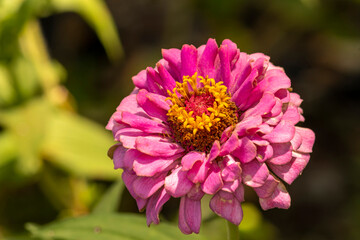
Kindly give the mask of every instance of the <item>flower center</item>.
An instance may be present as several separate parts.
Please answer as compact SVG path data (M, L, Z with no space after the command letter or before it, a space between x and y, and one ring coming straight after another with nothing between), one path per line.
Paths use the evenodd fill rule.
M172 131L172 136L174 140L184 147L188 151L196 150L209 152L215 140L219 140L223 131L228 127L237 123L239 114L236 105L230 100L231 98L227 92L227 87L223 85L223 82L216 82L211 78L199 76L195 73L192 77L184 75L182 83L176 81L176 86L172 92L168 91L169 96L167 99L171 100L172 104L167 114L168 118L168 123Z

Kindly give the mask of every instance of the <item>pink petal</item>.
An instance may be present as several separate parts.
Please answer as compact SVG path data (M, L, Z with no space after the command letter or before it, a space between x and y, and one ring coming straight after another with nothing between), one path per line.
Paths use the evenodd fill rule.
M223 180L227 182L232 182L237 179L239 179L241 172L240 163L235 161L231 156L226 156L223 162L225 165L222 169L221 175Z
M290 141L292 145L292 147L294 151L296 150L300 147L302 142L302 138L300 134L297 130L298 127L295 127L295 133L293 139Z
M125 111L128 112L135 114L140 115L145 113L143 109L138 105L136 98L136 96L139 90L138 89L134 89L130 95L124 98L116 109L119 112Z
M203 52L199 60L198 66L199 70L199 75L204 76L208 75L209 78L213 78L215 77L215 73L214 66L215 60L218 53L218 47L216 42L215 39L209 39Z
M124 123L129 125L134 128L136 128L145 132L150 133L159 133L164 134L169 133L169 131L167 127L163 124L145 117L140 116L129 112L119 112L121 113L115 116L114 117L115 121L119 122L120 123Z
M182 232L186 234L189 234L193 232L195 233L199 233L201 221L201 202L196 200L192 200L192 199L186 197L182 197L180 201L179 218L179 227Z
M298 107L290 105L289 105L286 111L285 111L282 119L294 125L298 123L300 120L300 115L298 111Z
M268 81L267 90L273 93L274 93L280 89L286 89L291 87L291 82L290 80L282 70L277 69L267 70L264 81L265 80Z
M153 136L153 134L147 133L135 128L132 128L128 127L118 130L115 134L115 140L116 140L120 141L125 148L135 148L135 144L136 138L140 136L144 137L149 136Z
M123 171L122 176L123 181L125 185L132 197L136 200L139 211L142 211L145 207L147 203L147 199L140 198L134 191L133 184L133 183L137 177L135 174L131 174L131 173L127 171Z
M225 182L224 185L221 190L226 192L233 193L238 189L240 182L237 178L236 180L235 180L231 182Z
M133 149L134 153L132 157L133 161L133 167L134 173L135 171L138 176L142 176L151 177L158 173L169 170L170 167L174 166L174 164L177 164L176 160L181 157L181 154L175 155L168 157L159 157L155 156L155 157L147 155L144 154L138 151Z
M273 156L273 147L271 145L268 145L264 146L257 146L257 154L256 159L260 162L264 162L269 159Z
M209 172L207 177L206 179L202 185L202 191L206 193L211 195L216 193L216 192L222 188L223 184L221 176L221 169L215 165L213 165Z
M168 62L169 66L172 70L176 76L176 78L175 80L180 81L182 81L181 68L181 59L180 54L181 56L181 50L173 48L171 49L162 49L162 55L164 59ZM175 76L173 76L174 77L175 79Z
M161 189L163 190L159 191L150 198L147 205L146 214L147 220L147 224L149 227L151 223L158 224L159 222L159 213L161 210L164 204L170 199L170 195L166 193L165 189Z
M297 150L297 151L306 153L310 153L312 152L312 148L315 140L315 135L313 131L307 128L295 127L297 133L301 135L302 141L300 146Z
M239 139L239 145L232 153L233 156L237 157L240 161L242 163L247 163L251 161L256 157L257 153L257 149L254 143L246 137L242 137L244 138Z
M193 151L188 153L181 159L182 169L185 171L190 170L197 161L201 161L202 162L205 158L204 154L196 151Z
M133 187L134 193L138 196L144 199L146 199L150 197L151 196L164 185L165 177L163 173L162 175L161 175L157 177L139 177L135 179L132 185Z
M235 150L238 146L239 146L240 142L237 136L237 134L233 133L230 137L221 147L220 151L219 156L223 156L228 154Z
M223 81L225 86L230 87L228 86L232 86L233 82L233 77L231 73L231 63L237 52L237 45L229 40L224 40L221 45L219 50L220 66L220 73L218 77L218 81Z
M299 106L301 105L302 101L303 101L297 93L290 93L290 102L296 106L300 107Z
M132 77L132 80L135 86L140 89L144 89L148 90L147 79L146 74L146 70L141 70L143 71L140 71L137 75Z
M156 94L165 95L163 96L167 95L166 91L161 87L162 83L162 81L158 73L151 67L147 67L146 69L146 73L147 81L148 91Z
M277 186L277 187L271 196L267 198L259 198L260 204L263 210L267 210L272 208L276 208L287 209L290 207L291 201L290 195L288 193L284 185L280 182Z
M157 136L150 136L148 137L138 137L136 140L135 145L136 149L143 153L144 153L151 156L168 157L172 156L176 154L182 153L184 150L177 144L170 142L165 138Z
M243 182L247 185L251 187L259 187L263 185L268 177L269 173L269 171L265 163L260 163L256 160L251 161L251 162L244 164L241 165L242 169L242 176Z
M253 87L253 82L258 75L258 71L256 69L252 69L251 73L250 73L242 84L243 85L239 86L238 90L236 90L231 99L236 105L240 110L244 111L246 109L244 108L243 108L246 102L248 97L250 96L251 90Z
M261 116L265 115L270 112L275 105L276 103L275 98L273 94L269 92L266 92L262 97L258 103L253 107L247 110L244 114L244 118L246 118L248 116L260 115Z
M197 70L197 48L192 45L190 45L184 44L181 50L181 64L182 70L181 72L183 76L192 76Z
M269 164L268 165L273 172L287 183L290 184L300 175L307 164L309 162L310 156L309 154L301 154L301 157L295 157L288 163L283 165L279 165Z
M247 54L243 52L240 52L239 57L236 63L235 64L233 71L232 70L234 77L234 81L233 86L230 86L229 93L230 91L231 95L234 95L234 93L243 83L247 78L251 71L251 66L249 60L249 58Z
M169 175L165 178L165 188L166 190L171 196L176 198L181 197L187 194L190 190L194 184L189 180L187 178L187 173L186 171L182 171L182 168L178 167Z
M113 153L113 155L114 169L123 168L124 168L125 165L123 161L124 159L125 154L128 149L127 149L122 146L118 146Z
M209 165L210 165L208 161L197 161L193 166L188 172L187 176L189 180L190 180L194 183L201 183L205 181L209 169Z
M264 139L268 140L273 143L281 143L288 142L293 138L295 133L295 129L294 125L290 123L285 121L281 121L270 133L263 136Z
M272 144L273 151L273 155L271 159L268 160L269 163L277 165L282 165L288 163L292 158L292 147L290 142L286 143Z
M260 198L267 198L271 196L273 194L279 183L279 180L275 179L270 173L267 179L263 185L261 187L253 188L259 197Z
M218 140L216 140L213 144L213 145L208 156L208 161L211 162L218 157L218 156L220 152L220 144Z
M175 80L168 71L162 64L159 63L156 65L160 76L163 82L161 85L165 90L168 90L172 92L173 90L176 86L176 82Z
M148 115L154 117L158 118L165 122L167 121L167 115L166 115L170 107L168 106L170 105L165 102L165 97L157 94L151 93L144 89L141 89L137 95L137 99L139 106L141 106Z
M213 197L210 201L210 207L215 213L236 225L239 225L242 219L243 215L243 214L240 202L232 195L234 194L226 193L221 191L216 194Z
M236 126L234 132L236 132L237 133L239 137L243 136L247 134L249 129L252 129L257 127L262 124L262 120L261 116L249 116L249 117L242 119Z

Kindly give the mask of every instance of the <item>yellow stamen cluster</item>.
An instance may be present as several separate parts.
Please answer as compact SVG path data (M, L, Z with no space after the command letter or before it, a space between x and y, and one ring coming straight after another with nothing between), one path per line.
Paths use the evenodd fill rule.
M169 125L173 133L173 138L183 146L187 150L192 150L209 151L213 142L220 139L222 133L228 126L237 124L238 118L238 110L227 92L227 87L223 85L223 82L216 82L211 78L198 76L196 72L193 76L184 76L182 83L176 81L176 86L172 92L168 91L169 96L166 100L170 100L172 104L167 114Z
M223 85L223 82L216 83L214 79L206 77L198 76L196 72L192 77L186 76L183 77L183 83L176 82L176 88L174 88L172 93L168 91L169 97L167 99L171 100L172 105L167 115L176 117L178 121L182 122L184 128L192 129L194 135L200 130L206 129L209 132L214 123L219 122L222 118L227 116L224 113L229 106L228 101L231 99L227 93L227 87ZM207 110L212 114L208 115L204 113L200 116L194 116L194 111L187 112L184 103L184 99L189 99L193 95L198 95L202 92L209 93L215 98L212 107L208 107ZM200 84L202 84L200 91L197 86L198 82L198 78Z

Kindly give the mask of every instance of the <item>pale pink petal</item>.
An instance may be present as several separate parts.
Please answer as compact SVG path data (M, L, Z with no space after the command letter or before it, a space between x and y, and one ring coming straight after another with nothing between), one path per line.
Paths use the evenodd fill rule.
M226 192L233 193L237 190L240 184L240 181L237 179L231 182L224 182L224 185L221 190Z
M210 207L215 213L236 225L239 225L242 219L243 215L243 214L240 202L235 198L233 194L221 191L216 194L213 197L210 201Z
M295 133L293 138L290 142L292 145L293 150L297 150L301 145L302 141L302 138L300 134L297 130L298 127L295 127Z
M295 127L297 134L298 132L301 136L302 140L300 147L297 149L296 150L300 152L309 153L313 152L312 151L312 149L315 139L315 135L313 131L307 128L297 127Z
M151 136L147 137L138 137L136 140L135 145L136 149L143 153L144 153L151 156L168 157L178 154L184 151L180 145L170 142L165 138L164 137L156 136Z
M187 178L187 171L182 171L181 167L178 167L169 175L165 178L165 188L168 193L175 198L184 196L188 193L194 184Z
M276 208L287 209L290 207L291 201L290 195L288 193L284 185L280 182L279 183L271 196L267 198L260 198L259 201L261 206L263 210L267 210L272 208Z
M269 163L277 165L282 165L288 163L292 158L292 147L290 142L286 143L282 143L274 144L274 143L271 145L273 149L273 154L272 158L268 160Z
M245 184L251 187L259 187L263 185L268 177L269 173L269 171L265 163L260 163L256 160L251 161L251 162L244 164L241 165L242 169L242 179Z
M288 163L283 165L279 165L269 164L268 165L273 172L287 183L290 184L300 175L307 164L309 162L310 156L309 154L301 154L301 157L293 157L291 161Z
M263 138L273 143L282 143L291 141L291 140L294 136L295 132L295 128L293 124L290 123L285 121L281 121L270 133L263 136Z
M270 173L267 179L263 185L259 187L255 188L253 188L259 197L260 198L267 198L271 196L274 192L277 187L278 183L279 185L279 180L275 179Z

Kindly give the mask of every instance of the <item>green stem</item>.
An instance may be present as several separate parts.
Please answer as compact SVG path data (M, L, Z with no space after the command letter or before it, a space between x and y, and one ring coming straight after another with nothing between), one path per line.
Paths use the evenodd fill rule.
M227 224L227 239L230 240L238 240L240 239L239 228L238 230L238 225L236 225L228 221L225 222L227 222L226 226Z

